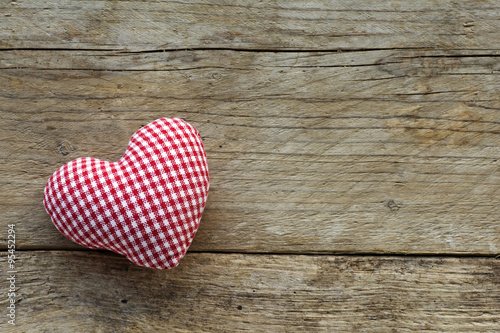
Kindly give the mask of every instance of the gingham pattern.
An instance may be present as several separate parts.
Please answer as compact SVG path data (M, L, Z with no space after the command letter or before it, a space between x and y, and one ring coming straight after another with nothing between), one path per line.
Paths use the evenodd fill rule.
M138 130L132 137L125 153L118 162L109 162L88 157L76 159L59 168L48 181L44 193L44 205L54 224L61 233L71 240L86 247L107 249L124 255L130 260L138 265L161 269L175 268L186 252L197 230L205 205L209 188L209 178L206 157L200 136L196 129L181 119L172 119L159 119Z

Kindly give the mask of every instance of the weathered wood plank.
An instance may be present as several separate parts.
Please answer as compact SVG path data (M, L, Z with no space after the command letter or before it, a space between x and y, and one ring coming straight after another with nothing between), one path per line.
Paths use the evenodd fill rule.
M140 54L89 52L49 52L19 51L3 52L0 75L9 83L0 87L1 171L3 187L1 224L17 223L20 248L75 248L52 227L41 205L43 187L50 174L59 166L75 157L91 156L114 161L121 156L132 133L141 126L159 117L181 117L193 123L203 135L211 172L211 192L202 225L191 249L213 251L287 252L469 253L495 255L500 252L499 199L500 177L499 110L500 106L496 55L470 51L462 57L458 51L392 51L340 53L264 53L221 51L194 51Z
M272 1L255 2L250 0L222 1L81 1L58 0L54 1L5 1L1 3L0 38L2 48L58 48L109 49L141 50L191 48L236 48L285 50L296 49L307 49L322 50L329 49L406 48L489 48L498 41L498 32L500 28L500 8L497 1L464 1L442 0L370 2L364 0L346 1L326 1L316 0L304 2L299 0L282 2Z
M3 319L0 326L3 332L135 332L139 331L172 332L214 331L221 332L247 331L258 332L295 332L299 331L358 332L498 332L500 317L500 260L489 258L345 257L291 255L188 254L175 270L163 271L141 268L114 254L89 252L30 251L18 253L16 281L16 326L14 331ZM3 251L0 263L4 268L6 256ZM0 303L4 310L6 302L3 297Z

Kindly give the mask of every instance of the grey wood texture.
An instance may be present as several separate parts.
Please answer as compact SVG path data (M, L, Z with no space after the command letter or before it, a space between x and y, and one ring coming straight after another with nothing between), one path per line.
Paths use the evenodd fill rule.
M1 312L0 330L10 332L175 332L292 331L363 332L499 332L500 182L500 3L496 1L274 1L56 1L2 1L0 5L0 225L1 268L7 268L7 226L15 223L17 256L17 326L11 327ZM155 271L134 266L125 259L105 251L89 251L64 238L52 224L42 205L44 183L57 168L74 158L89 156L107 160L119 160L132 134L142 126L160 117L180 117L192 123L201 133L208 156L211 184L207 206L198 232L186 258L173 271Z

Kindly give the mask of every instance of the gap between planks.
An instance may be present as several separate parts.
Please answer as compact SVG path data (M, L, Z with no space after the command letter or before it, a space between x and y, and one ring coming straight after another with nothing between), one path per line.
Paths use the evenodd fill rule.
M189 250L186 254L207 254L238 255L261 256L304 256L319 257L323 256L338 257L346 257L359 258L363 257L392 258L462 258L466 259L485 258L491 258L500 259L500 254L470 253L407 253L389 253L367 252L344 252L340 251L330 252L307 252L291 251L275 252L237 251L213 250L209 251L195 250ZM24 253L53 251L62 252L72 252L76 251L82 253L84 252L95 253L115 254L121 257L121 255L105 249L68 248L47 248L41 247L33 248L16 249L16 252ZM0 255L9 252L5 249L0 249Z

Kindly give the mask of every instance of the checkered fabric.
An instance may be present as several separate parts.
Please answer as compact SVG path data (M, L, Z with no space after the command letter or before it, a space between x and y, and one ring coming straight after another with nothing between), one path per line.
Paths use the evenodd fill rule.
M132 137L125 153L118 162L110 162L88 157L74 160L59 168L49 179L44 192L44 205L54 224L61 233L74 242L93 249L102 248L122 254L137 265L161 269L167 269L177 266L189 247L198 228L207 198L209 187L209 177L206 156L199 133L193 126L180 119L159 119L138 130Z

